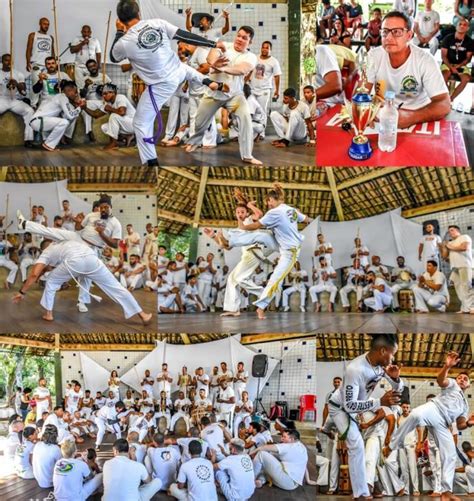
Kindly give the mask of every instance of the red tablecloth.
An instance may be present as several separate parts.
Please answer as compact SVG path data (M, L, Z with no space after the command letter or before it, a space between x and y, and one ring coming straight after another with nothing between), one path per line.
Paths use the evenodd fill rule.
M354 132L345 132L340 126L328 126L327 124L342 107L338 105L332 108L317 120L316 166L425 166L464 167L469 165L466 148L460 124L451 121L443 120L439 121L440 134L434 136L435 122L425 123L425 130L432 134L422 134L416 132L422 130L423 124L418 124L411 133L398 133L396 150L390 153L380 151L377 145L378 135L367 135L373 150L372 156L367 161L357 161L350 158L348 152Z

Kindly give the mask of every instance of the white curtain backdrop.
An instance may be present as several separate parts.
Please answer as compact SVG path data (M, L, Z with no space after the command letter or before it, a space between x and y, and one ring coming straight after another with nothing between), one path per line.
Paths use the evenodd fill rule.
M240 339L234 336L221 340L205 343L186 345L176 345L158 342L156 348L145 356L142 360L120 378L122 382L137 391L141 390L140 382L144 375L145 370L149 369L154 376L161 371L161 364L167 361L169 371L173 379L171 393L177 390L177 377L183 365L188 367L188 373L193 374L196 368L202 366L206 374L211 374L213 366L219 366L223 360L234 373L238 362L242 361L249 373L249 379L247 387L251 400L255 399L257 392L257 379L251 376L252 362L255 352L240 343ZM264 389L266 383L279 361L269 357L267 376L260 379L260 392ZM160 390L159 384L155 382L154 389L155 394L158 395Z
M0 214L7 215L6 221L7 226L12 220L13 223L8 230L12 233L17 232L16 219L16 210L20 209L27 218L30 214L30 200L32 205L42 205L48 218L49 225L53 227L53 219L55 215L59 215L62 210L62 200L69 200L71 208L74 214L81 212L87 213L91 212L91 203L85 202L67 190L67 180L61 180L61 181L45 183L16 183L4 182L0 183ZM7 213L7 194L9 200Z
M104 52L108 15L111 10L111 24L108 43L109 49L114 37L117 0L80 0L76 2L69 0L56 0L59 47L60 54L76 36L80 36L80 29L85 24L91 25L93 36L99 40ZM39 19L46 16L50 21L49 34L54 35L52 0L13 0L14 34L13 42L14 46L15 69L25 74L26 70L26 62L25 57L28 34L37 30ZM185 16L180 16L156 0L140 0L142 16L144 19L158 17L166 20L180 27L185 27ZM0 0L0 17L1 21L0 40L0 55L10 51L9 0ZM69 50L60 58L63 63L74 61L74 55Z
M371 256L376 255L380 256L382 264L392 267L396 265L396 256L403 255L407 264L417 273L422 271L420 262L418 260L418 245L422 235L423 225L401 217L401 208L372 217L342 222L326 222L316 218L310 225L303 229L301 233L305 236L299 259L303 268L310 273L313 267L315 249L317 241L317 233L322 232L325 236L326 242L330 242L333 246L334 250L332 257L334 269L352 265L351 252L354 247L354 238L359 234L363 244L368 247ZM237 248L225 253L225 261L231 270L235 267L240 258L241 250Z
M108 387L108 380L111 373L84 353L80 352L81 371L84 383L83 390L89 389L94 399L97 391L105 392Z

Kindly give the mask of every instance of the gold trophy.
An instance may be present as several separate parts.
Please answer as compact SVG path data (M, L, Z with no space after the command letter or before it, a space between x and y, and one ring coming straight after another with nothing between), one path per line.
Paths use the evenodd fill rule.
M351 158L355 160L365 160L371 157L373 151L369 141L364 132L368 125L373 121L376 116L381 104L380 102L374 102L367 88L366 64L365 57L367 56L359 54L358 61L358 66L360 77L360 81L350 102L344 96L345 102L343 109L343 114L347 120L343 125L343 130L350 130L351 125L355 132L355 135L352 140L348 153Z

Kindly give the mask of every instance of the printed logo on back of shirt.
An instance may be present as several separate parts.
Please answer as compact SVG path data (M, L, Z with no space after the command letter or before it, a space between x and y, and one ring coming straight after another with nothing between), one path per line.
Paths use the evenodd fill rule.
M162 46L163 42L163 38L162 31L158 29L148 26L147 26L139 32L138 39L138 47L155 52L156 50Z
M68 473L74 469L74 465L70 463L65 461L58 461L55 467L55 471L60 474Z
M252 462L250 458L247 456L242 456L241 462L242 468L243 466L244 471L248 472L252 470L253 468Z
M196 474L199 479L204 482L210 481L211 473L208 467L204 465L199 465L196 469Z

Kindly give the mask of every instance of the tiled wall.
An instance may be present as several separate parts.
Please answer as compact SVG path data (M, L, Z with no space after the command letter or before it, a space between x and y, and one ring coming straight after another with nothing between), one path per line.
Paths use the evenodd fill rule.
M287 400L289 409L297 409L300 394L310 393L315 394L316 390L315 385L315 340L308 339L300 341L264 343L249 346L258 353L264 353L271 357L281 359L281 364L277 366L263 390L262 399L263 404L268 412L272 403L276 400ZM92 351L85 354L109 371L116 369L120 377L144 357L147 352L125 351ZM82 380L80 358L77 352L66 351L61 354L62 364L63 386L73 379ZM170 370L177 373L177 370L170 363ZM280 374L280 390L278 393L278 378ZM123 386L120 392L124 392L127 387Z
M439 212L412 218L412 220L421 223L430 220L438 220L440 227L440 235L442 239L448 230L448 226L453 224L459 226L462 234L468 234L474 241L474 206L469 206L465 208ZM441 268L445 274L449 274L449 264L443 261Z
M267 3L249 3L243 4L236 3L229 9L231 30L224 36L223 41L232 41L238 28L243 25L248 25L254 28L255 36L252 46L252 51L258 55L262 41L270 40L273 45L273 54L279 61L282 68L281 95L287 84L287 71L288 65L287 61L288 47L287 21L288 9L286 3L277 3L273 4ZM193 0L193 2L184 3L179 0L162 0L161 4L184 16L184 11L190 4L194 12L206 12L212 14L216 19L224 7L228 7L231 2L221 3L210 3L205 0ZM213 27L220 27L224 25L222 17Z
M123 233L125 235L127 224L132 224L135 230L142 236L146 236L146 224L151 223L154 227L157 223L156 196L149 194L149 195L130 193L122 193L118 194L111 194L112 200L112 210L114 215L118 218L122 225ZM83 192L74 194L92 204L92 202L98 198L97 193L92 193Z

